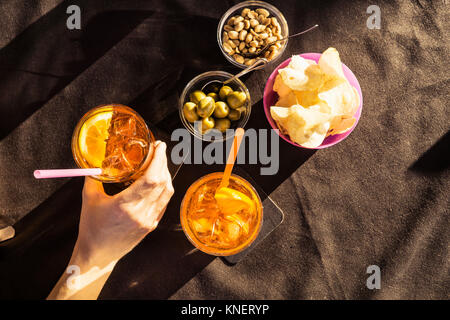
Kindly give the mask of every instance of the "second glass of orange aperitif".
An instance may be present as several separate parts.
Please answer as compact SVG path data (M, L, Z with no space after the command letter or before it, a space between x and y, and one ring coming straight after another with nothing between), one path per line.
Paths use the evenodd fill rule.
M239 253L246 248L256 239L261 227L263 218L263 209L261 200L256 191L248 181L236 175L231 175L228 186L217 191L224 172L216 172L204 176L193 183L188 189L181 205L180 211L181 225L187 237L194 246L206 253L218 256L227 256Z
M117 104L110 104L97 107L91 110L84 115L75 128L72 139L72 152L77 165L82 168L102 168L102 174L92 177L103 182L118 183L133 181L141 176L150 163L153 156L155 141L143 118L132 109L126 106Z

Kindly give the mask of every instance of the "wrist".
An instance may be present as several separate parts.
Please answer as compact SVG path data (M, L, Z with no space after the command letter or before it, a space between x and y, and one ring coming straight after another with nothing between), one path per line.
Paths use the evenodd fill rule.
M75 265L80 268L81 272L85 272L92 269L96 267L100 269L108 268L113 268L116 264L118 260L113 260L109 257L101 254L98 250L94 250L88 246L84 245L78 241L77 242L74 248L72 256L70 260L69 265Z

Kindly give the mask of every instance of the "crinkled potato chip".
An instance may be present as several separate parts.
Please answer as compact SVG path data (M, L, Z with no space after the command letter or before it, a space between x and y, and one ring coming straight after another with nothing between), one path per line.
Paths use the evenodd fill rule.
M282 133L288 134L291 140L305 147L314 148L320 145L326 136L330 126L329 115L313 109L305 108L300 105L294 105L289 108L279 107L271 107L270 111L273 119L277 122Z
M289 65L285 68L279 70L279 74L286 85L288 87L292 90L304 91L307 90L313 90L318 88L322 82L323 74L319 66L314 61L305 59L299 56L293 56Z
M273 87L273 89L276 93L277 92L280 97L288 94L292 91L283 81L280 75L281 74L278 74L275 79Z
M335 117L334 117L330 124L330 128L328 133L327 136L337 134L343 133L350 129L354 124L356 122L356 118L352 116L351 117L347 116L337 116Z
M285 107L289 108L289 107L298 103L297 100L297 98L294 92L292 91L290 91L287 95L281 96L280 95L280 99L277 101L276 105L281 107Z
M326 51L325 50L319 59L318 64L323 72L328 75L332 76L336 76L341 78L346 79L343 71L342 64L341 60L340 59L338 51L334 48L329 47Z
M290 88L286 86L282 80L280 75L277 75L277 76L274 83L273 90L278 93L279 97L279 99L276 104L277 106L284 107L289 107L295 104L297 104L297 99L295 94Z
M297 100L295 100L302 103L298 103L305 107L310 107L310 106L319 104L321 102L318 96L318 92L319 91L316 90L312 91L291 91L294 93Z
M348 115L353 116L358 106L356 104L354 91L351 85L347 82L342 82L341 84L330 89L326 91L322 91L317 94L320 100L324 101L331 107L331 112L335 115Z

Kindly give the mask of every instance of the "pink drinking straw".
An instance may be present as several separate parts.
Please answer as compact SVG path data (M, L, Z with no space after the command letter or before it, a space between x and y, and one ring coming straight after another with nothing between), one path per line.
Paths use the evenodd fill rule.
M86 176L100 175L102 173L102 169L100 168L92 168L88 169L64 169L42 170L35 170L34 172L34 176L36 179L55 178L69 177Z

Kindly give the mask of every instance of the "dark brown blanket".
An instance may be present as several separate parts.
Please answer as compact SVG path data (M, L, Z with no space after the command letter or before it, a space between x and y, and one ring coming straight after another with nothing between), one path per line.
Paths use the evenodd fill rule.
M159 228L118 264L101 294L101 298L243 299L446 299L450 298L449 201L449 68L448 5L444 0L376 1L381 10L381 30L366 27L368 1L292 1L273 2L285 15L292 33L318 22L320 29L289 42L284 58L296 53L321 52L331 46L338 48L343 61L359 78L364 98L362 117L354 132L344 141L328 149L310 153L280 141L281 167L276 177L258 176L259 166L243 166L284 211L285 221L237 265L233 266L198 252L193 252L183 233L177 230L179 202L187 187L205 167L183 166L175 182L176 193ZM31 173L38 168L64 168L74 166L70 149L70 138L76 122L90 108L103 103L118 102L131 106L161 130L158 139L167 139L171 130L181 126L177 113L177 99L185 84L196 74L210 70L237 71L222 56L216 42L217 20L235 1L134 0L130 1L69 1L53 0L31 1L1 0L0 10L0 226L12 224L16 230L16 238L0 244L0 298L45 298L64 269L76 238L83 179L35 180ZM262 91L272 66L244 78L255 103L247 128L269 128L262 109ZM82 29L70 31L66 29L67 6L78 4L82 11ZM369 290L366 286L367 268L375 264L381 269L381 289Z

